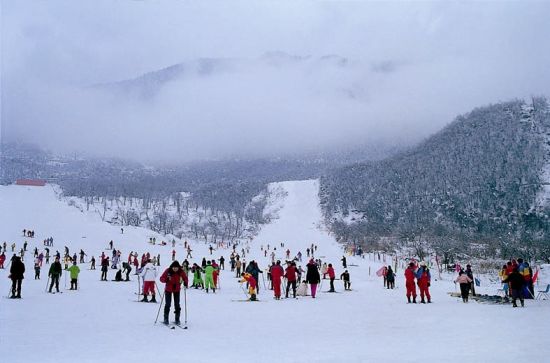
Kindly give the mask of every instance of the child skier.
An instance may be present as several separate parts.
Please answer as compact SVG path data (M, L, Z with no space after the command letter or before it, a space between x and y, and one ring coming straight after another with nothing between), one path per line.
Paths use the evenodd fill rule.
M344 281L344 289L347 290L351 290L350 275L347 269L340 275L340 279Z
M248 283L248 289L250 296L250 301L256 301L256 292L257 282L255 278L249 273L242 272L244 273L241 274L242 280L238 281L241 283L246 282Z
M77 266L77 262L78 261L74 260L72 265L68 270L70 274L71 281L71 285L70 290L77 290L78 288L78 276L80 272L80 268Z

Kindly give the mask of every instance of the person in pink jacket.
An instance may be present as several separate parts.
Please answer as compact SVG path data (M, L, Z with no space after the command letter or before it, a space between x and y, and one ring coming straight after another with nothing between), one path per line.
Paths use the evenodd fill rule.
M462 269L459 273L459 275L455 281L455 284L458 283L460 284L461 295L464 303L468 303L468 297L470 288L472 281L464 272Z
M327 270L327 274L329 275L330 283L330 287L329 292L335 292L334 285L335 276L335 272L333 266L329 262Z

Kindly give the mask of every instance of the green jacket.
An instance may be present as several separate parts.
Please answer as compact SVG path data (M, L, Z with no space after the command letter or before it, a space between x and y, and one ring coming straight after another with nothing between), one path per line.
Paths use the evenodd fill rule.
M209 265L207 265L204 270L206 276L211 278L213 277L213 273L215 269L213 266Z
M76 265L72 265L72 266L68 268L68 270L70 273L70 278L73 279L77 279L80 272L80 268Z

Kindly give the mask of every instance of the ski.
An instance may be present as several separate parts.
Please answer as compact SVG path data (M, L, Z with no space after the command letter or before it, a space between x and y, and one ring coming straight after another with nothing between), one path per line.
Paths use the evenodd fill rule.
M243 299L235 299L230 301L235 302L266 302L262 300L257 300Z

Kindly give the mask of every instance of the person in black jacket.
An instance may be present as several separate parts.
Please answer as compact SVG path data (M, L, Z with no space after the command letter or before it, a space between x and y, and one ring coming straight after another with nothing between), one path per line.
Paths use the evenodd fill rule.
M306 266L307 270L306 275L306 280L308 284L310 284L312 298L315 298L316 295L317 285L321 281L319 271L317 265L313 259L310 259L309 263Z
M12 294L9 298L21 298L21 288L23 277L24 279L25 266L20 257L14 255L11 266L10 271L10 277L12 280L12 286L11 290Z
M62 273L62 267L58 257L56 256L55 260L50 267L48 276L51 278L51 282L49 288L49 289L50 294L55 283L56 291L59 292L59 278L61 277Z
M256 261L252 260L250 262L246 268L245 272L246 272L252 275L255 279L257 283L256 289L256 293L259 294L259 273L264 273L260 269Z
M513 307L517 307L516 301L518 297L519 297L522 308L524 305L523 289L524 287L525 281L522 275L519 273L518 268L515 268L513 272L505 279L501 283L510 283L510 287L512 292L512 297Z

